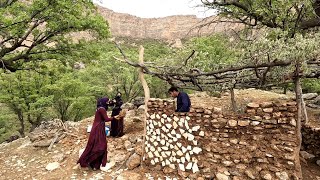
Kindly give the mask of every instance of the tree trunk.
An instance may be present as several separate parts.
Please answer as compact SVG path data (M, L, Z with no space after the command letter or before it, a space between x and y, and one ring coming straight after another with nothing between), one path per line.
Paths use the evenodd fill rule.
M231 104L233 112L236 112L237 110L236 100L235 99L234 88L230 88L231 96Z
M22 138L25 137L25 133L24 130L25 132L25 127L24 120L22 112L18 112L18 117L20 124L20 129L18 131Z
M141 158L141 165L143 168L144 164L143 162L144 160L145 151L146 133L147 117L147 107L148 101L150 98L150 91L146 81L144 77L143 69L141 68L139 68L139 78L143 87L145 96L144 102L145 100L145 111L143 120L144 126L144 130L143 143L142 148L143 152ZM144 49L143 46L140 46L139 55L139 63L143 65L144 62L143 57L144 53Z
M303 121L303 125L308 123L308 118L307 111L306 107L305 102L302 97L301 100L302 109ZM302 88L300 88L301 90L301 95L302 93Z
M301 64L298 62L296 63L295 78L294 82L295 84L296 101L297 105L297 120L296 133L298 137L298 150L296 153L295 157L296 171L299 172L298 175L301 180L302 178L300 161L300 152L302 140L301 129L302 110L302 105L301 107L302 101L302 92L300 80L300 68Z
M32 132L36 127L40 125L42 117L41 115L37 117L35 122L34 122L30 120L29 123L31 124L31 128L30 128L29 132Z
M287 94L288 84L285 84L283 87L283 94Z

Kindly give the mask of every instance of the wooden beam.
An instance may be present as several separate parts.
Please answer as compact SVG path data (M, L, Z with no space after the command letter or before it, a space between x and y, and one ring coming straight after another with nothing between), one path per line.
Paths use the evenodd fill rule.
M144 60L143 56L144 54L144 50L143 46L140 46L139 53L139 64L141 65L138 71L139 73L139 78L143 87L144 91L145 99L144 98L145 106L144 111L145 109L145 111L143 119L144 127L144 134L143 138L142 153L143 151L141 158L141 164L142 168L144 165L143 161L144 163L145 150L146 134L147 116L147 104L150 98L150 91L147 83L144 77L144 69L142 68L144 65Z

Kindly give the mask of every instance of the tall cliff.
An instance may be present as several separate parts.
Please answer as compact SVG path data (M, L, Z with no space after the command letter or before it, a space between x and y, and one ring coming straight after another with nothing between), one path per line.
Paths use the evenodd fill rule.
M190 38L190 37L207 35L218 32L230 32L234 29L238 29L240 25L232 23L214 23L210 25L199 28L209 22L213 22L218 20L218 17L212 17L205 19L198 18L194 15L180 15L170 16L162 18L141 18L131 15L122 13L118 13L103 7L98 6L98 11L108 22L110 26L110 30L113 37L127 37L139 39L155 39L168 40Z

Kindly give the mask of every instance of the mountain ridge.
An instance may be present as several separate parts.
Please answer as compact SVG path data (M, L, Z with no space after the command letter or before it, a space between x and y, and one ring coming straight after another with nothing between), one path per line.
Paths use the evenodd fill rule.
M97 5L98 12L105 19L108 21L111 33L113 37L125 37L137 39L150 39L165 40L184 39L188 39L193 37L210 35L216 33L229 33L240 28L242 26L239 24L228 22L220 22L221 17L217 16L213 16L206 18L198 18L194 15L174 15L165 17L155 18L142 18L132 15L124 13L118 13L114 11L107 8L103 7Z

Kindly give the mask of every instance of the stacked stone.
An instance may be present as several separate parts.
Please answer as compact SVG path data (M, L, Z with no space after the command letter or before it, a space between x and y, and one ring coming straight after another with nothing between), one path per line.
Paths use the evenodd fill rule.
M279 102L275 103L269 102L264 102L259 104L255 103L250 103L247 105L246 114L236 116L234 115L224 115L213 112L210 120L205 118L202 127L205 127L205 137L201 139L199 143L205 145L203 146L205 156L198 160L204 164L199 165L203 176L210 178L214 175L218 179L226 179L230 178L237 179L288 179L294 177L301 172L296 172L295 155L298 150L297 145L297 138L295 130L296 123L295 114L297 105L293 102Z
M199 146L194 134L198 132L200 128L200 126L193 127L189 126L191 118L185 113L174 113L174 105L173 101L168 101L156 99L151 99L148 104L148 112L147 131L145 153L146 151L146 160L149 165L155 166L159 165L163 168L168 166L171 170L188 171L195 173L199 172L197 155L203 150L197 146Z
M302 131L303 142L302 143L303 150L316 156L316 157L320 157L320 128L316 128L308 126L303 126Z
M199 176L207 178L226 179L287 179L296 177L298 173L295 161L295 155L298 151L297 145L297 136L295 130L296 122L295 118L296 104L292 102L285 102L279 103L266 102L258 104L249 103L245 114L239 115L223 115L221 108L191 108L190 113L173 113L174 108L173 103L157 99L151 99L148 105L147 138L145 152L146 150L146 162L151 166L160 166L164 169L168 167L173 171L169 172L182 171L187 173L184 177L191 177L195 172Z

